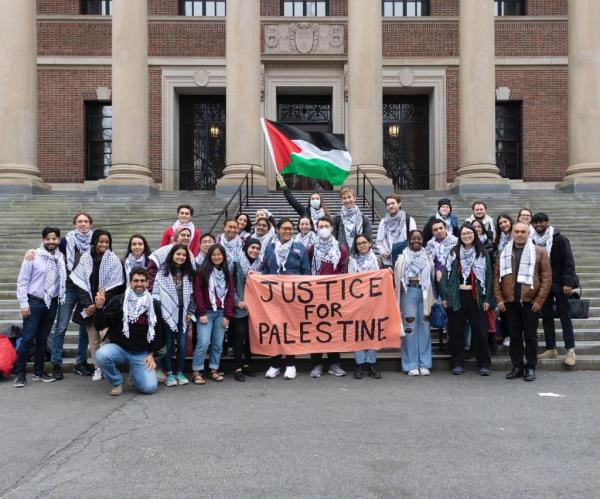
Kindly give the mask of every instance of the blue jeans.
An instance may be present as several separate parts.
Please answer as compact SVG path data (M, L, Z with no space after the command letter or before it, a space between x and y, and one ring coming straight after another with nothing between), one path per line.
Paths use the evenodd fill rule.
M58 365L62 364L62 358L65 334L71 320L72 313L77 301L77 292L76 288L66 288L65 302L58 307L58 311L56 317L56 325L50 339L51 357L51 361L53 365ZM84 325L80 325L79 330L78 345L77 364L85 364L87 361L88 337L86 329Z
M97 350L96 355L96 363L112 386L117 386L123 384L123 377L116 365L127 364L132 382L138 391L145 394L151 394L155 392L157 388L157 378L155 369L148 370L144 363L148 352L134 353L130 353L118 345L109 343L104 345Z
M402 369L406 372L419 368L431 368L432 364L431 341L429 322L424 320L424 311L423 294L421 288L417 288L409 287L406 292L401 295L401 312L404 330L406 334L403 338L401 351L402 359Z
M29 317L23 319L23 327L21 339L17 352L17 360L15 373L18 375L25 375L26 371L26 365L33 347L34 349L34 374L39 375L43 374L45 359L47 339L49 334L57 312L58 298L52 299L50 308L47 308L43 299L37 298L30 295L28 300L31 313Z
M221 357L223 346L225 331L222 325L222 320L224 316L222 308L216 311L210 310L207 311L208 324L202 324L197 321L197 342L193 357L192 368L195 371L200 371L204 369L204 359L210 344L209 369L218 369Z
M181 324L178 331L172 331L167 323L165 321L163 331L164 331L165 339L166 352L163 358L163 367L166 374L173 373L173 356L175 348L175 341L177 338L176 368L175 372L178 373L183 372L185 362L187 333L187 324L185 323Z
M366 363L371 364L376 364L376 351L371 349L367 349L369 350L358 351L354 353L355 359L356 364L361 365Z

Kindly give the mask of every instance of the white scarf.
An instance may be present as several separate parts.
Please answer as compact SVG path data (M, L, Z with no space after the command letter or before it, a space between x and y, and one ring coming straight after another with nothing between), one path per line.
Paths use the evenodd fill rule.
M429 257L425 248L422 248L416 252L407 247L403 253L404 257L401 279L402 285L405 291L407 290L410 278L418 277L421 288L424 294L429 288L431 277L431 270Z
M341 207L341 217L346 237L346 241L348 248L352 248L355 237L363 233L363 223L362 214L359 208L355 205L351 208Z
M371 248L366 254L359 253L350 257L348 267L348 273L355 273L379 270L379 263L375 254Z
M453 232L452 222L451 219L450 214L446 217L444 218L438 211L435 216L436 219L444 222L446 226L446 229L448 234L452 234Z
M75 265L75 256L77 249L81 254L89 251L91 246L92 232L91 230L84 234L75 229L66 234L65 238L66 240L66 258L67 262L66 265L68 270L72 271Z
M169 253L175 244L173 243L159 248L150 254L149 259L152 260L159 269L163 266ZM191 264L193 269L196 269L196 260L191 252L188 247L188 253Z
M492 233L492 235L495 235L495 230L494 221L490 216L486 214L483 219L480 220L485 230L486 230ZM466 219L466 223L472 224L472 222L476 220L476 216L472 215Z
M294 238L294 242L297 242L301 244L306 248L312 246L316 243L318 239L316 233L311 230L304 236L300 231Z
M458 238L452 234L448 233L445 239L439 242L435 237L430 240L427 244L426 249L427 253L434 259L436 259L442 265L444 265L449 254L451 250L455 247L458 242Z
M201 250L196 257L195 260L195 262L197 267L200 267L204 261L206 257L206 253L203 253Z
M315 230L317 230L317 225L319 220L325 216L325 212L323 208L315 209L311 206L310 209L310 216Z
M261 251L260 255L262 257L268 245L272 242L276 235L274 227L270 223L269 227L269 231L265 235L261 236L257 235L256 231L254 231L251 237L259 240L261 244Z
M261 260L259 256L251 263L246 254L243 251L240 255L238 262L244 276L248 276L247 275L249 271L253 271L258 272L261 266Z
M213 311L217 311L218 307L216 301L217 296L221 303L221 308L224 308L226 293L227 295L227 284L224 273L221 269L213 268L209 279L208 288L209 294L209 298L211 305Z
M534 290L533 280L536 258L535 246L529 238L523 249L518 270L517 278L517 282L520 283L529 285ZM512 258L514 241L510 240L500 255L499 268L499 280L501 281L504 276L509 275L513 273L512 266Z
M124 284L122 266L120 259L108 248L103 255L100 263L98 289L102 289L108 291ZM94 261L90 251L82 254L79 264L71 274L71 279L74 284L80 288L86 291L93 302L95 298L92 294L90 279L93 272Z
M288 257L292 248L293 240L291 239L286 243L282 243L279 240L275 242L274 247L274 251L278 268L278 274L286 271L285 265Z
M233 266L234 261L238 259L240 254L242 251L242 242L241 238L238 234L231 240L227 240L225 234L221 234L219 238L219 242L225 249L228 264L228 268L231 270Z
M383 239L381 242L382 250L388 253L392 254L392 247L394 243L404 241L407 239L406 219L407 215L404 210L400 210L394 217L387 213L384 218L380 223L383 224Z
M475 247L473 246L468 250L463 246L461 246L459 251L460 255L460 262L462 265L462 271L463 281L470 284L468 280L472 270L479 282L483 291L485 294L486 284L485 276L486 274L487 261L483 252L477 258ZM455 258L455 254L453 258L448 258L447 265L451 266Z
M122 331L126 339L130 337L129 324L136 323L140 316L146 313L148 317L147 343L152 342L155 336L155 328L157 320L153 304L152 296L146 289L140 297L129 287L128 287L124 294L123 307L123 327Z
M171 274L165 276L163 269L160 269L156 276L152 294L153 299L160 301L163 319L172 331L178 331L179 307L179 298L174 280ZM190 304L192 291L192 283L187 275L183 277L183 310L184 320Z
M332 236L325 240L320 238L319 238L317 242L313 247L312 270L312 275L318 275L323 262L331 262L335 270L341 258L341 254L338 241Z
M248 231L244 230L239 233L239 236L243 244L251 235L252 234Z
M500 237L498 243L498 251L501 251L500 252L505 248L508 243L508 242L512 240L512 233L509 232L508 234L503 232L501 232Z
M44 289L44 303L49 310L53 297L52 292L58 289L58 299L60 304L65 303L66 282L67 276L65 263L61 253L56 249L54 254L47 251L42 244L35 253L46 260L46 271ZM58 287L55 285L58 278Z
M190 231L190 236L192 240L194 236L195 227L194 225L191 221L184 223L183 223L178 220L176 220L172 227L174 235L179 231L183 229L189 229Z
M553 242L554 230L554 226L548 226L546 232L541 235L536 232L533 233L532 237L533 241L537 246L544 247L549 257L551 253Z
M130 253L124 261L124 265L126 277L128 279L131 271L135 268L146 268L146 258L145 254L142 254L141 257L137 258L132 254L134 253Z

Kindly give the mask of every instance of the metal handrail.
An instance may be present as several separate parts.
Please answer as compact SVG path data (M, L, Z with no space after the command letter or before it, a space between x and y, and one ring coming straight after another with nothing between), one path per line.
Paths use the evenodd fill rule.
M368 177L366 173L357 165L356 168L356 186L357 196L360 195L360 180L362 175L362 185L363 207L364 209L369 204L371 211L371 218L374 223L376 214L379 219L383 218L380 214L375 207L375 193L385 205L385 199L384 197L375 186ZM370 203L367 198L366 191L366 185L367 181L370 185L371 197Z
M219 222L223 216L226 220L229 215L229 207L236 197L238 197L238 208L236 211L236 215L242 206L244 198L246 202L246 209L249 205L249 198L254 195L254 165L250 165L250 170L246 173L241 182L234 192L229 200L222 209L218 213L218 215L211 227L208 233L213 233ZM245 198L242 197L242 193L245 187Z

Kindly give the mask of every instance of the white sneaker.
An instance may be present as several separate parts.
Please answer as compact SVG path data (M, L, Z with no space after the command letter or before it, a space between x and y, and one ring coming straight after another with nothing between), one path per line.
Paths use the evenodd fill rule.
M419 368L420 375L423 376L430 376L431 374L429 369L425 368Z
M270 367L265 374L265 378L275 378L280 375L280 368Z
M103 377L101 369L97 368L94 371L92 378L92 381L97 382L97 381L101 381L103 378Z
M291 380L296 378L297 374L297 372L295 366L287 366L285 370L284 375L284 379L289 379Z
M413 369L408 372L408 376L419 376L421 374L419 370L420 369Z
M510 345L510 336L509 338L508 336L504 338L502 345L505 347L509 347Z

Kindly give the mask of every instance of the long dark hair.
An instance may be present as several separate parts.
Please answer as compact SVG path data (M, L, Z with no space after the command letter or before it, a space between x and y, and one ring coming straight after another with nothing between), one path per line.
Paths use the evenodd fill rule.
M249 233L252 233L253 226L250 217L245 213L239 213L237 217L236 216L236 220L238 220L238 226L239 224L239 218L242 216L244 216L247 222L246 228L243 230Z
M144 247L144 255L147 259L151 253L151 252L150 248L146 239L143 235L139 234L133 234L130 238L127 247L126 255L125 258L127 258L132 252L132 242L134 238L140 239L143 241Z
M193 270L190 253L188 247L182 244L174 244L168 254L162 267L162 272L163 270L165 276L168 276L169 274L174 275L179 272L183 273L184 277L186 275L191 278L193 277ZM186 251L186 261L178 268L173 261L173 256L177 251L182 249Z
M494 243L497 246L499 243L501 235L503 231L501 230L499 222L502 218L506 219L510 222L511 230L514 223L514 222L512 218L509 214L505 213L502 213L497 216L495 224L496 230L496 234L495 238Z
M229 270L227 261L227 257L225 249L221 244L213 244L208 250L205 258L201 266L196 273L201 277L204 286L208 286L208 283L212 272L215 267L212 262L212 255L215 251L219 250L223 256L223 261L221 265L221 269L223 272L225 277L225 281L228 282L229 280Z
M474 235L473 245L474 245L477 257L478 257L485 253L481 242L475 230L470 223L465 223L459 228L458 237L458 242L452 250L455 256L459 256L460 248L464 245L462 241L461 237L462 231L466 229L472 231Z
M100 237L104 235L108 237L109 241L109 250L113 251L112 250L112 238L111 233L105 230L97 229L92 234L90 246L90 252L93 256L97 256L96 249L96 245Z

